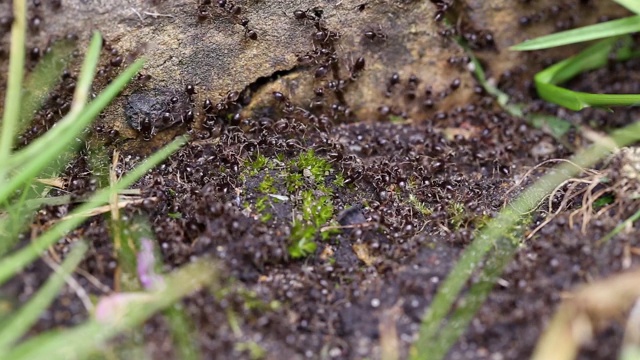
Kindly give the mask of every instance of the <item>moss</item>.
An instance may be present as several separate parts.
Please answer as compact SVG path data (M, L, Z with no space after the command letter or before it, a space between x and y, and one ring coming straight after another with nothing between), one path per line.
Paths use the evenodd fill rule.
M260 345L256 342L253 341L235 342L234 349L238 352L246 352L251 360L260 360L265 358L268 352Z
M258 191L264 194L275 193L276 193L276 189L274 185L274 181L273 177L268 174L265 174L264 178L258 186Z
M285 171L285 184L288 192L290 193L294 193L304 185L302 174L298 173L293 173L289 171Z
M453 202L447 207L447 212L449 219L454 231L458 230L464 226L466 221L465 211L464 204L457 202Z
M317 245L314 240L320 234L324 241L329 237L329 233L320 231L321 227L333 218L334 210L333 204L330 197L326 195L317 197L312 190L306 190L301 193L301 219L294 221L292 228L291 238L292 242L288 249L289 253L292 258L300 258L312 254L317 249Z
M616 197L612 194L605 194L594 201L592 206L594 210L598 210L607 205L614 203Z
M318 183L323 182L326 175L330 174L332 170L331 164L326 160L316 156L314 151L315 150L311 149L307 151L300 153L294 161L295 164L303 173L308 172L313 179Z
M486 214L482 214L484 215L476 216L473 221L474 225L474 226L476 230L477 231L481 229L488 224L491 219L491 216Z
M523 236L526 231L529 230L533 222L533 217L531 213L520 216L518 220L509 231L505 234L505 238L510 241L512 245L519 246L524 245Z
M258 196L251 207L259 214L262 221L267 222L273 220L272 205L277 199L270 198L268 194L281 194L285 192L292 199L295 212L300 215L291 223L291 230L290 243L288 248L291 258L301 258L314 253L317 249L316 238L326 240L339 231L335 230L321 232L321 227L328 223L334 216L334 208L332 200L333 190L337 187L345 187L345 180L343 174L335 173L330 162L316 154L313 149L302 152L288 161L283 153L270 159L258 153L253 159L244 161L244 168L241 176L244 182L250 180L254 184L257 177L262 176L260 183L255 187L255 191L263 195Z
M269 162L267 157L259 153L253 161L249 160L245 161L244 165L247 173L250 176L255 176L261 171L265 170L267 167Z
M304 191L302 194L302 208L303 220L312 223L317 228L318 228L328 222L333 217L333 205L331 199L327 196L315 197L312 191Z
M288 250L290 256L295 259L307 256L314 253L317 248L317 245L314 240L316 233L316 229L313 227L298 221L294 221L292 226L291 239L291 243Z
M406 121L403 117L395 115L390 115L389 117L389 121L392 123L396 124L400 124L406 122Z
M339 173L337 174L336 174L335 178L332 183L336 186L336 187L341 188L345 186L345 180L344 176L340 173Z
M411 194L409 196L409 202L416 210L422 214L422 215L427 216L432 215L433 211L427 207L424 203L419 201L416 197L415 195Z
M256 211L260 214L261 218L260 216L261 221L266 222L272 219L273 218L273 214L271 214L268 210L271 204L270 205L270 200L267 196L263 196L259 198L258 198L256 202L255 207Z

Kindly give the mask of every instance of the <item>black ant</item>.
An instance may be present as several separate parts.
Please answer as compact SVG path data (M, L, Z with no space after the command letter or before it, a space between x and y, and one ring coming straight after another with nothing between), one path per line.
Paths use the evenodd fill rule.
M368 2L364 2L366 3L362 3L354 7L354 9L355 9L360 12L364 11L366 7L368 4Z
M395 86L399 84L401 80L400 75L396 72L394 72L390 78L386 89L385 95L386 97L390 97Z
M277 91L275 91L272 94L275 101L276 99L276 101L284 106L284 110L287 114L288 113L292 112L294 108L290 101L288 97L281 92Z
M245 30L245 36L254 41L258 39L258 36L256 32L248 27L249 21L250 20L246 18L242 18L239 23Z
M258 40L258 35L256 31L249 28L249 19L245 17L239 17L243 12L242 6L236 5L233 1L227 0L218 0L217 3L218 7L225 11L233 17L237 24L241 25L244 29L245 36L252 40ZM210 0L203 0L200 6L199 13L199 20L205 20L209 15L209 10L203 5L208 5L212 4Z
M357 58L350 70L350 79L354 81L365 68L365 60L363 56Z
M250 29L247 27L245 27L245 34L248 38L252 40L256 40L258 39L258 35L257 34L254 30Z
M319 7L314 7L306 10L297 9L293 13L294 18L300 21L307 21L307 20L315 22L319 22L322 17L323 13L323 9Z
M438 22L442 21L445 17L446 13L450 8L453 5L449 2L444 0L431 0L431 1L436 7L436 12L434 16L434 21Z
M363 35L368 39L372 41L377 40L375 39L385 40L387 39L387 35L383 32L381 26L379 26L379 28L375 30L371 29L368 29L363 32Z

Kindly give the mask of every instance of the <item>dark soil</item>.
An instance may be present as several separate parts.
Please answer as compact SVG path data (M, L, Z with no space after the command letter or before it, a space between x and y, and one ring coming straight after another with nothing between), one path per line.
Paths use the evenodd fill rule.
M396 332L402 359L416 338L422 315L463 249L473 240L477 230L518 193L509 191L528 170L545 160L570 156L566 143L576 148L586 142L573 130L560 141L501 110L478 86L467 103L425 110L419 118L406 119L405 109L441 96L426 90L425 79L402 77L396 91L406 98L393 110L382 105L377 118L357 118L340 101L340 94L359 74L351 72L339 94L311 96L305 103L320 103L314 107L292 106L286 93L274 93L271 105L237 115L251 103L252 87L229 95L218 103L205 104L187 88L145 92L145 79L137 78L130 89L126 117L140 133L137 140L126 139L108 123L98 121L89 132L83 152L64 170L65 189L54 190L51 195L71 194L74 204L43 207L32 224L36 230L61 217L94 189L107 185L106 166L114 149L122 149L132 140L149 152L160 147L164 138L187 132L191 138L188 144L137 183L145 202L122 209L122 222L128 226L147 221L160 249L165 272L204 256L222 265L219 292L199 292L183 300L183 310L193 327L193 336L204 359L251 358L247 343L266 350L265 359L373 359L381 357L381 338ZM487 300L463 336L448 355L449 359L526 359L565 293L577 286L622 271L624 248L638 246L637 229L621 235L604 246L593 244L635 209L624 207L592 221L583 234L579 222L569 226L569 213L575 206L563 212L523 245L506 269ZM118 261L113 248L113 226L106 215L94 217L50 250L61 258L75 240L83 237L92 246L81 268L93 278L77 274L76 279L90 294L101 296L119 286ZM612 112L588 109L574 115L538 100L527 79L545 64L530 64L526 71L497 76L502 89L516 99L528 103L530 111L550 113L602 131L634 121L639 111L623 109ZM638 92L637 82L611 74L638 74L639 62L613 65L576 79L569 87L598 92ZM82 322L88 315L73 291L68 288L42 317L31 334ZM26 144L61 118L71 98L74 75L65 76L21 141ZM160 314L142 327L143 343L152 358L178 358L166 319ZM40 260L2 288L3 297L25 302L52 271ZM581 359L611 359L618 353L624 325L615 323L598 333L597 340L582 350ZM310 229L318 249L293 259L291 249L297 235L294 220ZM139 162L144 153L124 151L117 171L122 174ZM340 56L338 42L328 37L315 45ZM329 212L328 221L312 225L321 207ZM311 220L303 218L308 193L312 198ZM322 169L317 172L299 160L306 155ZM542 211L533 215L530 230L545 220ZM118 71L97 78L99 88ZM477 51L494 51L491 44L477 44ZM379 84L382 98L388 84ZM414 85L421 91L411 100ZM309 76L318 68L303 68ZM333 90L323 81L327 94Z

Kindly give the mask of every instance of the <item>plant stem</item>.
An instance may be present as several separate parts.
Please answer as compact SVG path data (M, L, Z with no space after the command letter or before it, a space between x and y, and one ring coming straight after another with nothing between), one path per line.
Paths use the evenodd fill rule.
M4 164L6 164L11 152L17 126L20 116L22 86L25 57L26 14L26 0L14 0L13 3L14 18L12 28L10 55L10 61L7 88L7 93L5 99L5 108L2 121L2 130L0 136L0 181L4 179L5 175Z

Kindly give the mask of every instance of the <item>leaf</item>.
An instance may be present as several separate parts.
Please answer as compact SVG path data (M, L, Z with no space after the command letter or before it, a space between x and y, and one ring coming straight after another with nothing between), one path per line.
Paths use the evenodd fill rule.
M565 31L537 38L523 42L510 48L515 51L526 51L546 49L571 44L628 34L640 31L640 15L625 18Z
M614 58L621 61L639 55L629 51L632 41L629 35L621 38L612 38L603 40L589 47L573 57L564 60L536 74L535 79L536 88L541 98L575 111L592 106L630 106L640 104L640 94L594 94L569 90L557 85L567 81L580 73L605 66L609 61L612 50L617 49Z
M614 1L622 6L626 7L629 10L635 13L636 14L640 15L640 2L636 0L612 0Z
M11 34L11 41L9 71L4 111L2 119L2 127L0 135L0 182L3 180L6 174L5 164L9 158L13 147L13 142L16 135L18 125L20 118L20 114L23 76L25 59L25 42L27 14L26 16L26 0L13 0L14 17Z

